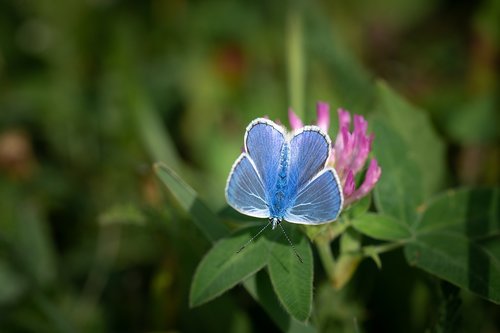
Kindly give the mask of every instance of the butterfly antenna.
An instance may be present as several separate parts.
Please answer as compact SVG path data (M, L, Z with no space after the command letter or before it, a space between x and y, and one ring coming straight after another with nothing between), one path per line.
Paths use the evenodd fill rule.
M263 228L248 241L235 253L239 253L249 244L265 230L271 223L271 221L269 221Z
M279 225L281 228L286 238L290 244L295 254L300 262L303 263L303 261L302 259L296 250L295 246L294 245L291 241L286 232L285 231L285 230L281 224L280 222Z

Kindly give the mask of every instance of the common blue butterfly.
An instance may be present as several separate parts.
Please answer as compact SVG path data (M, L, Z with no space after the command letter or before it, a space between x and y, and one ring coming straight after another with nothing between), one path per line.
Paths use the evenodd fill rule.
M335 170L326 166L331 150L331 141L328 135L316 126L306 126L293 133L287 133L285 129L268 119L258 118L250 123L246 130L244 141L245 150L238 158L233 165L227 181L225 193L228 204L242 214L260 218L268 218L273 230L284 220L288 222L309 225L317 225L336 220L343 206L343 196L339 179Z

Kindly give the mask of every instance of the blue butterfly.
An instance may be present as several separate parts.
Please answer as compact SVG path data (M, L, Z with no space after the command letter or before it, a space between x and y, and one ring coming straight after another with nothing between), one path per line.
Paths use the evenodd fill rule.
M318 126L306 126L294 133L288 134L285 129L268 119L258 118L250 123L246 130L244 140L245 150L235 162L230 173L227 181L225 193L228 204L242 214L260 218L268 218L274 230L283 220L293 223L309 225L316 225L330 222L337 219L343 204L343 196L338 176L335 170L326 166L331 150L331 141L327 134L323 133Z

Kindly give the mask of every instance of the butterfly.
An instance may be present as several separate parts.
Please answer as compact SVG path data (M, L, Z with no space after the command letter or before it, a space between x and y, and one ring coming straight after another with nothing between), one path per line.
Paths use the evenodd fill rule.
M257 118L248 125L244 138L244 151L233 164L226 185L225 194L228 204L240 213L257 218L268 218L273 230L284 220L288 222L307 225L315 225L327 223L337 219L342 208L343 202L343 196L338 176L335 170L327 166L331 150L331 141L328 135L316 126L306 126L293 133L287 133L285 129L272 121L264 118Z

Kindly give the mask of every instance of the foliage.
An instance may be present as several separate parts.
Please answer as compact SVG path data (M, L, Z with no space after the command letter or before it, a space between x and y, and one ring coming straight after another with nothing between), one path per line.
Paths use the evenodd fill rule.
M391 332L499 332L500 290L498 123L496 105L499 5L495 0L460 5L428 1L358 1L334 5L328 2L168 1L147 2L113 1L9 1L0 3L0 332L216 331L221 332L280 331ZM372 195L345 209L338 222L314 228L284 225L304 263L300 263L280 230L266 230L241 252L235 253L266 223L238 214L225 205L223 191L230 166L241 150L244 127L252 119L266 115L284 123L289 105L309 124L314 118L313 106L318 99L366 116L374 134L373 155L379 162L383 173Z

